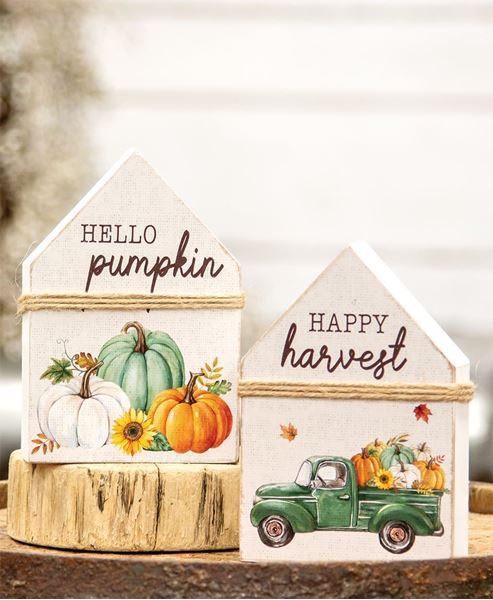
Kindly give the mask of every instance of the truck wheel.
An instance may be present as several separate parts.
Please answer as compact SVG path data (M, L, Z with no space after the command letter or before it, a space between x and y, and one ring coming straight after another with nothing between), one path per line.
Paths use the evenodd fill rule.
M288 520L281 516L274 515L265 518L261 521L258 527L258 533L261 540L265 545L272 547L281 547L286 545L294 538L294 533Z
M415 539L415 535L414 531L407 523L400 521L389 521L384 525L379 534L379 539L382 546L388 551L394 554L400 554L408 551L413 546Z

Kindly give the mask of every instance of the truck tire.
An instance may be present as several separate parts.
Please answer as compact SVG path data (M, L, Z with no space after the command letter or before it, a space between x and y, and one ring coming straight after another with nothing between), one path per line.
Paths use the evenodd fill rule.
M380 543L384 549L394 554L399 554L407 552L413 545L415 540L415 532L408 524L402 521L388 521L382 528L379 533L379 537Z
M265 545L272 547L281 547L286 545L294 538L294 532L288 520L281 516L276 515L272 515L263 519L258 526L258 533L261 540Z

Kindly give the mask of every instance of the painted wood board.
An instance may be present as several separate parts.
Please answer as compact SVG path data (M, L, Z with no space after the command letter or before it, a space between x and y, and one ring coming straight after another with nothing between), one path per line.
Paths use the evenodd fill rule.
M243 560L370 560L443 558L467 554L467 493L468 471L467 404L452 402L429 402L373 400L328 400L308 396L302 398L245 396L242 405L242 495L240 547ZM242 379L248 381L291 381L317 383L349 383L446 384L469 382L469 362L459 349L367 244L360 242L344 250L248 352L242 362ZM405 519L418 508L435 524L427 534L416 535L410 547L397 544L389 550L371 528L379 526L376 507L396 504L407 506L398 518ZM441 479L430 484L426 468L439 471ZM284 518L272 524L268 519L277 512ZM364 458L364 469L357 465Z
M237 458L237 385L241 310L237 308L148 308L144 305L130 310L117 309L39 310L23 314L23 395L24 399L22 447L24 460L39 462L234 462ZM23 262L23 294L80 294L86 297L96 294L138 294L180 297L241 297L240 269L235 259L138 153L130 150L58 225ZM190 414L170 428L168 414L157 410L151 415L151 408L159 392L161 404L168 400L167 389L190 406ZM214 406L197 409L206 414L201 426L194 422L196 391L187 400L184 395L190 372L199 373L204 373L195 383L195 389L208 392ZM104 363L87 376L86 371L100 362ZM88 385L82 395L84 376Z

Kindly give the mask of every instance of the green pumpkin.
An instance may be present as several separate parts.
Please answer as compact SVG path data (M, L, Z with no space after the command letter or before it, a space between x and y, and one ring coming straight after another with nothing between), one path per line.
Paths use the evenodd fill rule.
M134 321L125 324L122 329L122 333L112 338L105 343L98 354L98 360L103 361L103 365L99 368L98 375L103 379L114 382L122 388L128 396L133 407L148 412L156 394L164 390L183 386L185 382L185 368L182 353L171 337L166 333L158 331L146 331L140 323Z

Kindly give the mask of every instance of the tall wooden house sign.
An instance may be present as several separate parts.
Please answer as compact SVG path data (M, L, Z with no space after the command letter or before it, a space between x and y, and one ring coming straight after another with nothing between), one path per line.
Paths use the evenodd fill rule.
M345 249L251 349L242 361L242 448L241 556L246 560L346 560L431 559L467 554L468 474L468 401L472 396L468 360L366 243L357 243Z
M23 294L18 305L23 321L23 455L26 460L44 462L234 462L237 458L237 385L242 297L239 264L138 153L129 152L73 209L23 263Z

